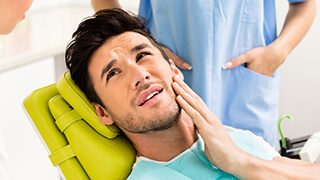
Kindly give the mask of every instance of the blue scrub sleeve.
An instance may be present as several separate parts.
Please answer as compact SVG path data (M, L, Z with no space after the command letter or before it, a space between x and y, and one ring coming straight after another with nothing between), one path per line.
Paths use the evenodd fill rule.
M294 3L307 1L309 0L287 0L291 3Z

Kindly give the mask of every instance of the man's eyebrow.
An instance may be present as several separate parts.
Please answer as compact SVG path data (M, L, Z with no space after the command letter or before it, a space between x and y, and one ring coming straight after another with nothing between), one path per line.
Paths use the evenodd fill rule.
M106 65L103 69L101 73L100 79L101 78L102 79L105 73L107 73L117 61L118 60L114 59Z
M145 48L151 47L147 44L145 43L141 43L143 44L140 44L134 47L131 51L132 52L136 52Z
M104 67L101 73L100 78L102 79L105 73L108 72L117 61L118 60L114 59ZM132 48L131 52L136 52L145 48L151 47L147 44L145 43L141 43L143 44L140 44L136 46L133 48Z

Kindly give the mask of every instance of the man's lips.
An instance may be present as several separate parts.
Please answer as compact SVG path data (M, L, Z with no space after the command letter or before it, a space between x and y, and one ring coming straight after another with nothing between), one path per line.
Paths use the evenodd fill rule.
M137 103L138 106L142 106L148 101L154 97L156 96L163 91L163 88L159 85L153 85L139 96Z

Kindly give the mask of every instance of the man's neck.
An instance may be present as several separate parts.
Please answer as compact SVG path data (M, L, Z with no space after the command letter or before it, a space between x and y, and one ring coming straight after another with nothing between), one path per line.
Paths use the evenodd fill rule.
M170 160L187 149L191 147L192 144L196 141L198 137L196 133L194 124L190 117L182 110L180 118L178 122L172 127L167 130L152 133L144 134L136 134L126 133L126 134L133 144L137 151L138 156L143 156L153 160L162 161L168 161Z

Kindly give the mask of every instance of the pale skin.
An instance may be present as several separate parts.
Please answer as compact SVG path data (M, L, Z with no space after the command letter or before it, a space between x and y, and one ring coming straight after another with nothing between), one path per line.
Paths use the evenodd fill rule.
M89 64L88 70L95 89L102 101L110 109L108 111L97 103L93 103L99 118L101 122L107 125L127 123L122 118L121 122L110 115L110 110L119 117L126 117L127 113L139 118L129 119L137 124L138 127L148 122L140 120L142 117L146 117L148 121L158 122L154 114L160 115L164 112L176 102L183 108L177 122L167 129L160 131L151 131L147 133L132 133L120 126L119 127L132 142L137 151L138 156L143 156L154 160L163 161L168 161L190 147L197 139L195 128L196 128L205 141L205 151L207 156L211 163L221 169L242 179L262 179L266 178L285 179L317 179L320 175L320 165L278 157L271 160L263 160L252 156L239 149L233 142L220 121L208 108L199 96L194 93L183 81L183 75L174 64L172 60L169 65L163 57L158 49L154 47L148 39L139 34L132 32L127 32L111 38L93 54ZM139 97L155 86L166 86L173 87L162 91L159 97L152 100L143 106L139 106L139 103L131 103L132 99L136 102L138 102L135 97ZM153 85L140 93L139 87L149 83ZM116 61L108 71L103 73L106 66L115 59ZM171 96L175 92L178 96ZM137 50L136 47L142 47Z
M225 65L230 65L226 69L234 68L242 64L247 64L247 68L255 72L268 76L272 76L281 64L283 64L290 52L295 48L305 35L309 29L313 21L316 14L316 0L310 0L305 2L295 3L289 3L289 9L284 25L280 34L274 42L265 47L260 47L252 49L241 55L235 58L228 61ZM117 0L91 0L93 9L97 11L101 9L110 8L122 8ZM165 47L162 47L170 59L172 59L177 66L178 67L185 70L192 69L192 66L187 63L182 59L178 56L171 52L171 50Z
M5 35L3 34L8 34L13 31L13 30L18 23L22 20L23 20L25 16L25 12L29 9L33 1L34 0L0 0L0 34Z

